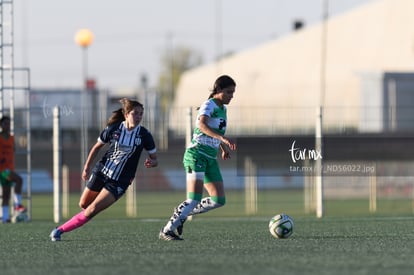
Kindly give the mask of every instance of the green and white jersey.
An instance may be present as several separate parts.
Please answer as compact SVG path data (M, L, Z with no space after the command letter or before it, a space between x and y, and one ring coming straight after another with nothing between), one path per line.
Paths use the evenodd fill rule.
M196 126L193 133L192 143L190 147L198 146L201 152L209 157L216 158L219 147L221 141L215 138L209 136L201 132L199 128L199 117L203 115L210 117L209 118L207 123L210 128L224 136L227 124L227 120L226 107L224 106L221 107L217 105L213 99L209 99L201 105L200 109L199 109L196 121Z

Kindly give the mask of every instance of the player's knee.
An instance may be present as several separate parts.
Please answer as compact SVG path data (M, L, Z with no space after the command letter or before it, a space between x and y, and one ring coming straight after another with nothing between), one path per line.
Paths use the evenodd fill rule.
M80 208L85 209L88 207L88 206L86 202L81 200L78 205L79 205Z
M84 209L84 215L89 218L91 218L98 214L99 212L95 204L91 204L85 208Z

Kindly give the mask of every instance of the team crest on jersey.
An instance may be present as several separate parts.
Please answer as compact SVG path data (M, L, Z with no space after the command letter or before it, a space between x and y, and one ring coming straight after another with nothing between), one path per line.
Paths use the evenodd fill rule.
M135 138L135 145L140 145L142 141L141 137L139 136Z
M115 130L117 131L114 131L112 137L114 138L112 139L119 140L120 136L120 130Z

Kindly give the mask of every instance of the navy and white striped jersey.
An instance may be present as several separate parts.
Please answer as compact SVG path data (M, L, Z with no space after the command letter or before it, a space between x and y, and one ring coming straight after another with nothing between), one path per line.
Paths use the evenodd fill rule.
M109 178L118 181L132 181L135 175L142 150L145 149L150 154L156 152L155 142L150 132L144 127L139 125L132 130L128 130L125 126L124 120L123 122L110 125L105 128L101 133L97 141L104 143L109 143L109 148L101 159L96 165L94 171L98 171L101 172Z

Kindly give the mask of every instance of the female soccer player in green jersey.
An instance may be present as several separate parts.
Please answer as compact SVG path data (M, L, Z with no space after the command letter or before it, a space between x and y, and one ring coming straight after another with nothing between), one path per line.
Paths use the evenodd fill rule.
M187 181L187 199L178 205L175 209L170 219L167 223L161 230L158 237L163 240L182 240L183 224L189 215L204 213L210 210L223 206L225 203L225 195L222 176L220 170L217 159L218 150L221 150L221 157L225 160L230 158L230 150L236 150L236 144L225 136L225 132L227 124L226 105L229 104L234 95L236 84L232 78L226 75L222 75L215 81L213 89L207 101L204 102L199 109L191 143L185 151L183 160ZM207 191L210 196L202 198L203 190L203 186Z

